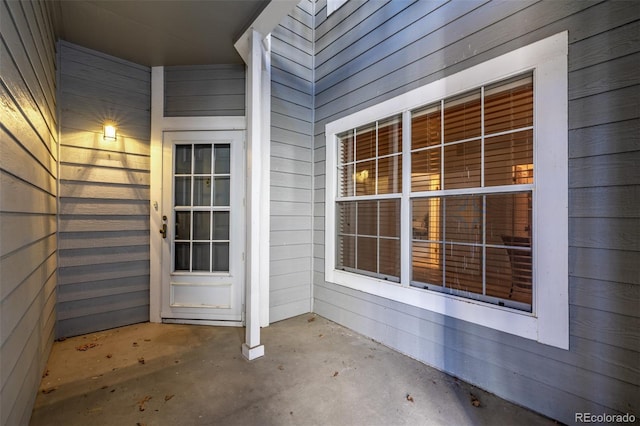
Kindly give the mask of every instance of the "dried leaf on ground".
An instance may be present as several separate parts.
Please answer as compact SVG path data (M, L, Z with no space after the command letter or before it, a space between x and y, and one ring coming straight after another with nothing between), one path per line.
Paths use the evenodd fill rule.
M41 390L43 394L48 394L56 390L58 388L55 386L47 388Z
M110 353L106 355L106 358L110 358L109 359L113 357L113 354Z
M480 407L481 404L480 401L475 395L471 394L470 393L470 398L471 404L475 407Z
M132 345L134 347L138 347L138 343L137 342L133 342Z
M139 407L139 411L144 411L146 402L147 402L152 399L152 397L147 395L143 399L138 402Z
M140 364L145 364L145 360L144 357L140 357L139 356L138 361Z
M173 394L171 395L165 395L164 399L165 401L165 402L170 400L171 399L176 395Z
M335 377L339 375L339 372L337 371L335 371L333 375L333 377Z
M151 339L144 339L145 342L151 342Z
M315 321L315 317L311 317L307 319L307 322L311 322Z
M407 394L406 397L407 401L414 403L412 402L414 402L414 398L409 394Z
M49 374L50 370L49 369L45 369L47 370L43 373L42 378L47 377Z
M81 345L77 346L76 349L78 351L86 351L91 348L93 348L99 346L99 344L91 342L92 343L88 343Z
M278 369L282 371L283 369L284 371L284 368L281 364L280 366L279 364Z

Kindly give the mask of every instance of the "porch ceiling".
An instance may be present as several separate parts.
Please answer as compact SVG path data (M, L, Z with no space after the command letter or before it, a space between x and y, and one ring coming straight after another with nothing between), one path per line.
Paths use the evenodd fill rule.
M55 0L56 34L64 40L146 66L157 66L243 63L233 45L236 40L269 2L269 0L113 0L101 1L79 0Z

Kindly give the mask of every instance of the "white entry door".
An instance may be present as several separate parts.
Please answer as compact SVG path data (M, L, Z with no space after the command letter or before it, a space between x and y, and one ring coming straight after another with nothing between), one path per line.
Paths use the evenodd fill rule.
M185 132L165 132L163 136L163 182L162 215L163 221L162 272L162 320L177 320L186 322L219 321L239 322L243 319L245 223L244 201L244 131L189 131Z

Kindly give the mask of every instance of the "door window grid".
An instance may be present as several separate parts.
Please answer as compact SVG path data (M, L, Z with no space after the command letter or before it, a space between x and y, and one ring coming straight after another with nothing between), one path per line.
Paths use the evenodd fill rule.
M174 150L174 221L175 225L174 246L174 272L229 272L229 252L230 238L229 234L230 208L230 144L176 144Z

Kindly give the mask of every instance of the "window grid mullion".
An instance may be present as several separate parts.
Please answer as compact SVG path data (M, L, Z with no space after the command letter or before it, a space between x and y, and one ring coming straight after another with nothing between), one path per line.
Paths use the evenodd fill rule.
M480 98L481 104L481 149L481 187L485 188L485 103L484 105L485 97L485 87L482 85ZM486 278L486 195L482 195L482 200L482 274L482 294L486 296L486 285L487 287Z
M402 286L409 287L412 279L412 256L413 246L411 228L412 214L410 192L411 194L411 140L412 136L411 129L411 112L407 110L402 113L402 162L403 166L402 173L402 194L400 208L401 225L400 234L400 282Z
M445 227L446 211L446 202L444 197L440 197L440 201L442 209L442 214L440 220L440 225L442 237L441 239L442 243L441 253L442 259L442 284L443 288L446 288L446 231ZM440 189L444 191L445 190L444 183L444 169L445 165L444 150L444 130L445 126L444 119L444 98L440 102L440 112L441 118L440 123L441 127L440 158L441 165L440 174Z

